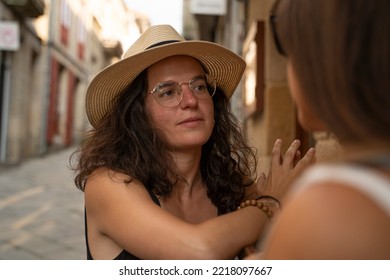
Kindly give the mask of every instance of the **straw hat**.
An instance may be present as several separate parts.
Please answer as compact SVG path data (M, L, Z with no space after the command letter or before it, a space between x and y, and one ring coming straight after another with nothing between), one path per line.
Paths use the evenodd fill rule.
M203 66L206 72L215 78L217 82L217 86L221 88L229 99L240 81L246 65L243 59L231 51L217 44L205 41L186 40L174 29L168 25L155 25L146 30L134 44L126 51L121 60L105 68L94 77L87 90L86 99L86 112L91 125L95 127L101 120L105 116L111 111L112 101L117 95L124 91L137 76L144 70L153 64L165 58L176 55L186 55L196 58Z

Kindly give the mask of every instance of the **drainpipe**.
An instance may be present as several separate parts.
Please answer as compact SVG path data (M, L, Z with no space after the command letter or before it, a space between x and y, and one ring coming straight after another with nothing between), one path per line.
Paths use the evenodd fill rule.
M9 63L10 65L9 57L6 51L1 51L0 58L0 91L2 91L1 97L2 96L1 120L1 129L0 136L1 134L0 143L0 162L3 163L6 161L7 151L8 123L9 119L10 91L10 77L11 79Z
M41 120L43 124L41 127L41 138L40 149L39 154L43 154L47 152L47 142L48 116L50 91L51 75L51 59L53 39L53 31L54 33L53 26L54 22L53 15L54 6L55 1L52 1L50 5L48 17L49 17L48 22L48 36L46 44L47 45L46 60L46 67L45 72L46 72L45 76L46 78L44 90L45 92L43 99L44 106L42 111Z

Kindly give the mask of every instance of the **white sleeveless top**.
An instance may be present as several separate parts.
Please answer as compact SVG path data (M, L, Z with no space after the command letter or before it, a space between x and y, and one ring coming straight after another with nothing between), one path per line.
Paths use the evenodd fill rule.
M366 196L373 201L390 216L390 182L389 178L381 174L373 169L361 166L344 164L319 164L319 165L311 167L305 171L299 179L292 185L292 192L296 193L304 190L314 183L324 181L329 181L349 184L347 186L355 189Z

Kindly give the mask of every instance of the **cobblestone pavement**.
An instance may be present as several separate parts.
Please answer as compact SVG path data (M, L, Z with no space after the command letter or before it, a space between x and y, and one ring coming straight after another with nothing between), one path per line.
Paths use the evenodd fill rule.
M85 254L83 208L83 193L76 188L73 182L73 172L69 169L68 159L74 148L53 152L43 157L34 158L14 167L5 167L0 170L0 259L7 260L85 260Z

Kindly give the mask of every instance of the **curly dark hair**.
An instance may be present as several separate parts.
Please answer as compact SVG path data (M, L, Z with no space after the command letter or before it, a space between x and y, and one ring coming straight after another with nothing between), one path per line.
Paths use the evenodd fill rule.
M77 156L73 170L76 170L75 184L83 192L89 175L97 168L104 167L114 171L126 174L131 178L127 183L134 179L139 180L150 191L160 196L167 196L172 192L172 188L181 177L175 172L175 167L169 155L167 147L148 121L144 108L147 85L146 73L144 70L131 84L127 89L114 100L111 108L115 108L96 127L89 132L76 152L72 155L71 159ZM218 208L220 213L226 213L234 210L245 197L246 188L255 182L257 161L255 149L246 145L236 118L231 112L229 102L223 91L219 87L213 97L215 117L215 125L210 139L203 145L200 166L201 176L208 189L208 196Z

